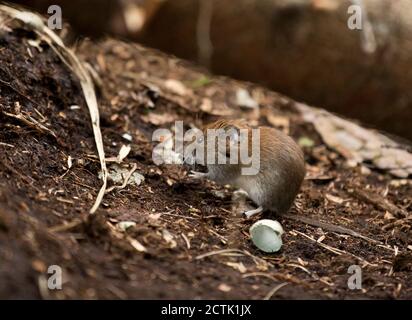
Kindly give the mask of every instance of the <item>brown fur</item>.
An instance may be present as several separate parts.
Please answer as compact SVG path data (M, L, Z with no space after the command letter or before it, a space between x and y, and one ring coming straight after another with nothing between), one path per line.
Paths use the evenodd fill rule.
M282 214L287 212L291 206L299 190L305 175L305 166L303 153L299 146L290 137L279 131L273 128L267 127L259 127L260 131L260 169L257 175L250 176L241 174L241 164L216 164L207 166L209 171L207 177L221 184L230 184L243 189L248 193L250 198L257 204L261 206L266 210L274 211L278 214ZM204 131L206 134L207 129L226 129L233 128L242 129L246 128L249 129L249 150L251 150L252 138L252 130L244 120L220 120L205 126Z

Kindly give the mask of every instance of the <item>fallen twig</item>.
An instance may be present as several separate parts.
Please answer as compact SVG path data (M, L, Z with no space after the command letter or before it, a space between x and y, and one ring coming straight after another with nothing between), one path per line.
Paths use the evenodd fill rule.
M412 217L406 217L408 218L399 219L395 221L386 224L381 228L385 231L386 231L394 227L401 226L405 224L411 224L412 220Z
M351 256L364 263L368 265L375 266L364 259L349 252L330 246L325 244L321 242L319 242L315 239L303 233L296 230L293 230L293 232L298 234L314 242L325 249L335 254L339 255L346 254Z
M51 227L49 228L48 229L49 232L57 233L70 230L82 224L83 222L83 220L78 219L74 219L74 220L68 223Z
M285 286L289 284L287 282L283 282L285 283L282 283L276 286L271 290L269 292L263 299L264 300L270 300L271 297L278 291Z
M355 190L350 193L360 200L365 201L373 205L377 208L381 210L390 212L392 214L397 217L408 217L409 214L405 210L398 207L383 197L379 195L368 192L360 189Z
M303 266L298 264L292 263L290 263L285 265L299 269L303 271L312 277L314 280L319 281L329 286L333 286L335 284L326 281L313 272L312 272Z
M217 255L225 254L230 253L238 253L242 255L246 255L245 254L242 250L238 249L222 249L224 250L219 250L213 251L203 254L200 255L194 258L197 260L199 260L210 256Z
M284 275L284 274L279 273L273 274L262 272L253 272L242 275L242 278L255 277L263 277L276 281L282 280L280 281L286 281L299 285L305 286L306 288L310 288L309 284L289 274Z
M295 221L299 221L312 226L319 227L325 230L332 232L349 235L355 237L359 238L364 240L378 245L389 250L393 251L394 249L377 240L370 238L359 233L351 229L344 227L323 222L318 220L312 219L308 217L290 214L282 216Z
M196 261L210 256L217 255L233 255L248 256L252 258L255 264L262 267L262 265L266 269L270 266L274 266L271 263L263 259L256 256L245 250L235 249L225 249L221 250L217 250L206 253L195 257Z
M11 144L0 142L0 146L11 147L9 148L14 148L15 146Z
M137 251L142 253L143 252L147 252L147 251L146 247L142 245L139 241L126 234L119 232L110 222L106 222L106 226L107 225L111 235L117 239L122 239L127 241L131 247L132 247Z
M22 114L14 114L6 112L3 111L3 114L7 116L18 120L30 127L43 134L49 134L55 138L57 138L57 136L53 131L42 124L27 114L25 116L22 112Z

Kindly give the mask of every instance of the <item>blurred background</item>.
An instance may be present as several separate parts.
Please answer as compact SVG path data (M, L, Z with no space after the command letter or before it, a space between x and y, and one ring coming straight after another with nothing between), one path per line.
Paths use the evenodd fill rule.
M27 6L45 15L48 7L54 4L61 5L64 20L70 24L76 36L98 38L112 36L137 42L195 62L215 73L261 84L295 99L357 119L370 126L412 140L412 0L152 0L17 0L12 2ZM347 10L352 4L362 7L362 30L352 30L347 26L351 15Z

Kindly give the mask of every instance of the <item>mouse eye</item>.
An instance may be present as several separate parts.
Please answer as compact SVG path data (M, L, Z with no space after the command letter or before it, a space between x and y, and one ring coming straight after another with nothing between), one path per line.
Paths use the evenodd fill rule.
M202 137L198 137L197 140L198 143L202 143L204 140L203 135Z

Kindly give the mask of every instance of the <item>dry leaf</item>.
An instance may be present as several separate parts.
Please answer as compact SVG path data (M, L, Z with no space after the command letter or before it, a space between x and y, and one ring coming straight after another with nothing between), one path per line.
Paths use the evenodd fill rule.
M117 164L114 164L109 167L108 175L108 179L112 181L117 184L119 184L123 182L128 175L130 171L130 169L126 167L123 167ZM134 185L138 186L145 180L144 176L137 172L133 172L129 179L127 183L129 185ZM102 174L100 172L99 177L100 178Z
M154 214L149 214L148 216L148 220L152 223L153 223L157 221L158 221L162 214L163 213L158 213Z
M153 112L150 112L149 114L141 116L141 118L144 122L149 123L150 123L157 126L162 125L173 122L175 119L174 115L173 115L169 113L158 114Z
M131 238L128 238L129 242L132 246L134 248L138 251L141 252L147 252L147 250L140 242L135 239Z
M212 102L211 100L207 98L204 98L203 97L202 102L200 106L200 110L201 110L206 113L211 113L212 111Z
M184 96L190 93L190 90L181 82L177 80L173 79L169 79L164 82L165 89L166 88L173 93L182 96Z
M217 116L231 116L233 113L233 109L229 108L226 104L222 103L218 103L214 102L214 103L209 99L208 98L204 98L199 108L201 110L206 113Z
M323 110L312 108L302 104L297 103L296 105L305 120L312 123L322 138L325 144L337 151L348 160L348 164L353 166L365 161L371 161L377 168L389 171L393 175L398 177L405 178L412 174L412 154L402 148L402 146L382 134L373 130L369 130L362 127L353 122L341 118Z
M175 248L177 245L176 240L175 242L174 237L167 229L163 229L162 232L162 236L165 241L170 245L170 248Z
M326 198L327 199L332 202L337 204L341 204L345 201L341 198L330 194L326 194L325 196Z
M258 107L259 106L257 102L254 100L246 89L241 88L236 91L236 104L242 107L251 108L253 109Z
M393 216L390 212L386 211L384 215L384 219L387 220L391 220L395 219L394 214Z

